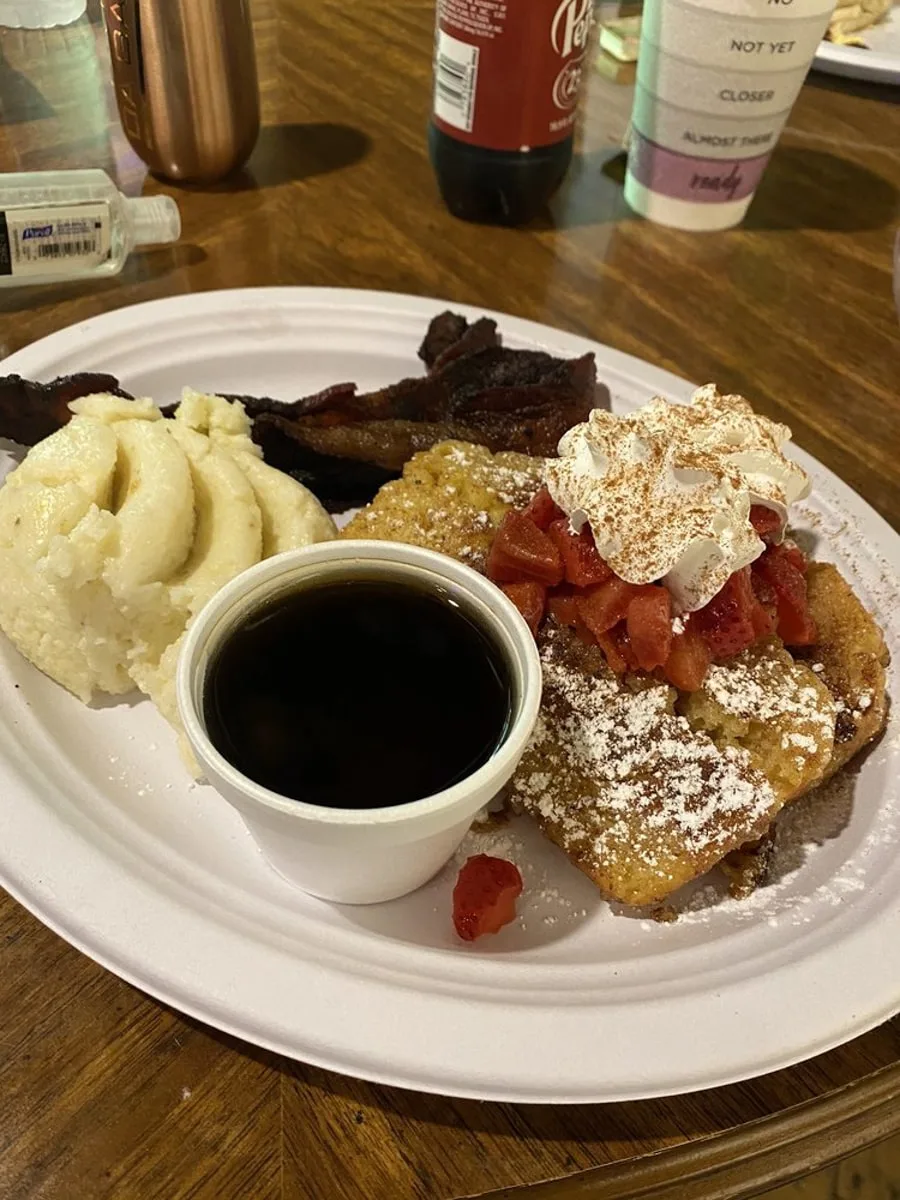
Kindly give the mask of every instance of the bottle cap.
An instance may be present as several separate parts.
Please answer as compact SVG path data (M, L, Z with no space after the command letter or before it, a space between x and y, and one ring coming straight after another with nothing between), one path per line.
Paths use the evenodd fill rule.
M178 206L174 199L167 196L129 198L127 203L134 234L134 242L136 246L174 243L181 237L181 219Z

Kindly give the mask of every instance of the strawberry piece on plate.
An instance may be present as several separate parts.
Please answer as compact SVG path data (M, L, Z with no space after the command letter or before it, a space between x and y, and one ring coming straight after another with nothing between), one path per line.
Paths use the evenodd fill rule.
M517 511L510 511L505 516L496 534L487 558L486 573L491 580L497 583L513 583L534 580L547 586L553 586L561 582L563 577L563 564L557 548L547 535L541 531L532 519Z
M633 597L628 607L626 623L631 646L638 666L643 670L651 671L666 664L673 641L671 599L668 589L662 586L648 586Z
M572 530L568 518L564 517L552 522L546 531L559 551L563 562L566 581L576 587L589 587L603 583L612 577L613 572L600 556L588 525L583 526L582 530L577 533Z
M535 581L526 581L518 583L513 583L500 585L503 591L517 608L531 629L532 633L536 636L545 611L547 591L543 585Z
M453 893L453 919L456 932L463 940L471 941L485 934L496 933L515 918L516 900L524 888L518 867L506 860L482 854L469 858L460 871Z

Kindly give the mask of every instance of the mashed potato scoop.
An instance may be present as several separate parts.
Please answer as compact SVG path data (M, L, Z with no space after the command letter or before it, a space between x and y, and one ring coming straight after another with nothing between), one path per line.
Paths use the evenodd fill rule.
M270 555L336 536L335 525L313 495L296 481L263 463L250 437L250 423L240 403L188 390L173 419L165 419L152 401L97 394L72 402L73 419L64 427L36 445L0 488L0 628L28 660L86 703L97 692L121 694L137 686L160 699L165 716L178 723L169 696L179 641L193 616L217 590L245 568Z

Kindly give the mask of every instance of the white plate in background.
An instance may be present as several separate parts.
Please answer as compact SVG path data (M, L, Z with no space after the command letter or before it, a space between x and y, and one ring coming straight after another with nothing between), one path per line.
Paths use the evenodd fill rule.
M814 58L813 69L844 77L896 85L900 83L900 7L896 3L884 20L872 27L861 31L860 36L866 43L867 48L837 45L823 40Z

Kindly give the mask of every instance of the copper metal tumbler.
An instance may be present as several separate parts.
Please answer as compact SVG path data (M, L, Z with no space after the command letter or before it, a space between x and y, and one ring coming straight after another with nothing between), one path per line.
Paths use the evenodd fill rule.
M244 163L250 155L259 133L259 92L249 0L102 0L112 60L116 96L121 120L130 144L155 174L179 181L208 182L220 179Z

